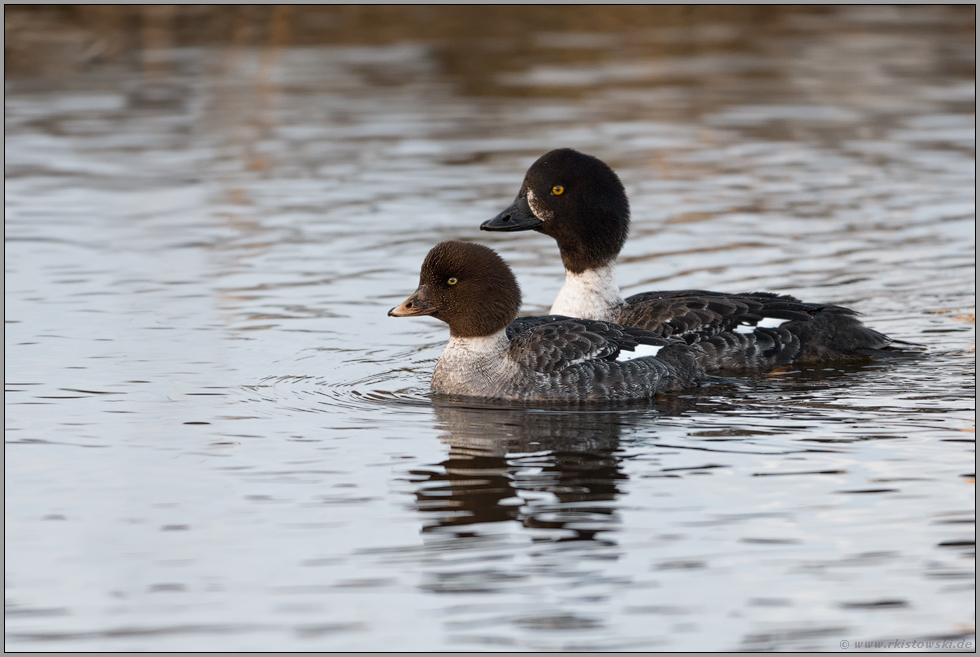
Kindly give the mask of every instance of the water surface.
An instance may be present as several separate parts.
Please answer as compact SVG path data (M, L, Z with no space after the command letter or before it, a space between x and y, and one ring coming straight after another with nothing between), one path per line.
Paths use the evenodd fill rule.
M497 14L448 32L449 12L367 29L368 17L341 12L316 19L347 38L316 42L302 12L249 19L266 31L217 43L181 37L178 17L144 12L140 45L113 58L67 29L58 56L46 52L5 80L5 558L7 647L18 650L835 650L846 640L975 640L975 151L973 10L878 7L746 14L616 14L506 23ZM527 166L545 151L565 146L597 155L618 170L630 195L634 224L617 271L624 294L656 289L770 290L852 307L875 329L922 346L911 357L738 377L646 403L582 409L542 409L433 399L427 381L448 335L435 319L388 319L385 312L414 290L422 258L437 241L461 238L493 246L512 264L525 292L525 312L545 312L563 282L557 248L546 236L479 233L478 225L510 204ZM86 65L54 66L76 51L97 53Z

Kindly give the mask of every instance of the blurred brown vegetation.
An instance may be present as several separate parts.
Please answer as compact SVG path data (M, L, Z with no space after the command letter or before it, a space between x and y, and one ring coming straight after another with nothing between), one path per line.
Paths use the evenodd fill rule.
M687 27L715 24L751 26L755 29L771 29L788 13L816 13L828 11L821 7L781 6L513 6L369 6L249 5L238 6L164 5L5 5L5 74L9 76L48 76L69 74L107 63L127 63L141 50L168 47L235 45L244 46L292 45L299 46L349 45L373 45L404 41L428 41L470 44L471 48L454 48L460 54L453 65L460 72L479 67L487 57L506 58L520 54L533 34L542 32L625 33L654 28Z
M270 62L279 47L378 45L406 42L427 42L442 74L455 78L460 93L482 95L577 94L574 88L544 90L530 85L500 86L499 74L526 70L538 64L593 64L613 56L622 61L753 52L762 33L790 39L807 32L804 26L825 21L828 30L856 29L867 33L896 28L895 15L905 16L901 28L958 32L958 42L975 31L975 5L945 6L940 23L919 17L923 8L911 6L865 7L881 21L863 19L849 26L834 18L843 8L827 6L627 5L448 6L362 5L5 5L5 75L7 79L60 78L113 67L134 67L151 78L167 71L168 49L186 47L258 48L266 50ZM957 74L973 75L973 65ZM961 58L948 64L963 68Z

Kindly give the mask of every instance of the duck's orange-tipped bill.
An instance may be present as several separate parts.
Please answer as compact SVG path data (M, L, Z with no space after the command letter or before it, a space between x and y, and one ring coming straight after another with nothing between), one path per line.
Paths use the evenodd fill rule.
M388 312L388 316L397 317L423 316L436 314L437 310L428 300L426 286L420 286L412 295L398 306L392 309Z

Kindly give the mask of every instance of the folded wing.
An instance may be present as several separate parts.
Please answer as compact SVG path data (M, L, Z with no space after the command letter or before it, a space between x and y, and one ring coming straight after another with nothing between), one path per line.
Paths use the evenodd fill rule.
M622 350L633 351L639 344L665 346L672 342L643 329L618 325L600 321L571 318L553 315L547 316L518 318L506 329L511 342L510 357L522 365L540 373L559 372L572 366L590 361L615 361Z
M760 292L741 294L729 294L698 290L648 292L635 295L625 299L627 305L615 320L619 323L643 328L665 338L681 338L691 344L721 333L734 331L739 326L754 326L765 318L789 321L808 321L818 314L855 315L855 311L835 305L803 302L791 296Z

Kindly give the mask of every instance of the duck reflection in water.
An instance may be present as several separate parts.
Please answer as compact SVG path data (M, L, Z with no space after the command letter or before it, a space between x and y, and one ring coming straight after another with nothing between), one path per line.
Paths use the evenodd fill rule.
M615 530L619 523L615 500L622 494L618 483L628 478L622 467L621 433L630 433L641 417L648 428L664 410L661 401L590 411L579 407L574 410L481 406L468 402L437 402L434 408L441 428L447 431L440 438L450 446L447 459L424 470L412 470L419 510L431 516L422 531L453 531L460 537L473 536L467 526L513 520L530 529L561 530L556 541L593 540L599 532Z

